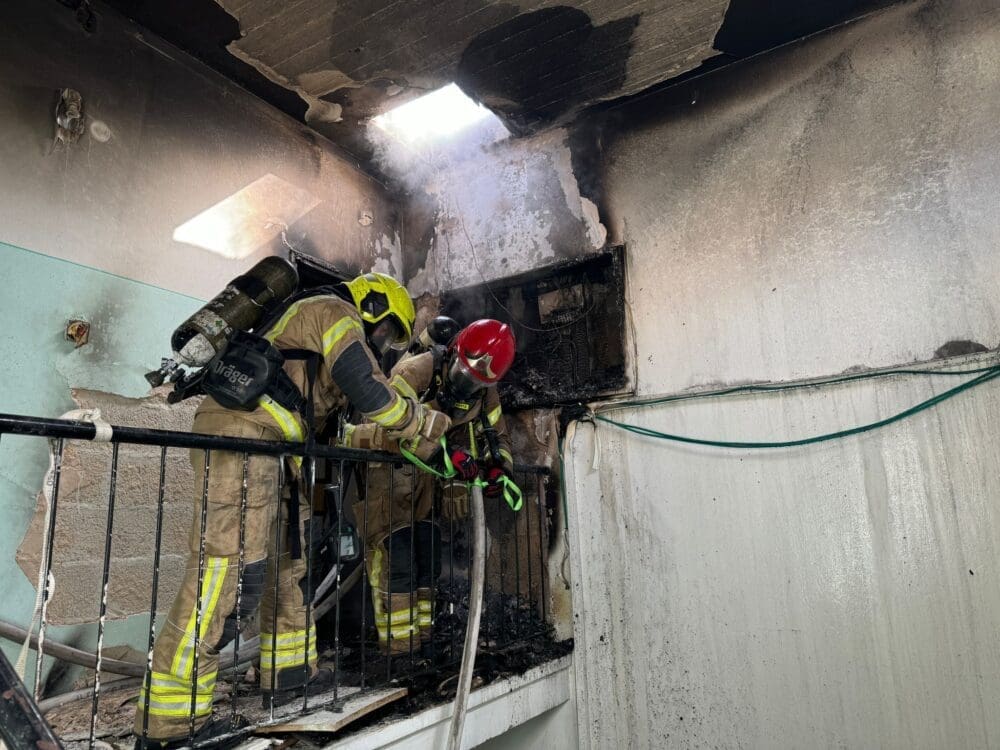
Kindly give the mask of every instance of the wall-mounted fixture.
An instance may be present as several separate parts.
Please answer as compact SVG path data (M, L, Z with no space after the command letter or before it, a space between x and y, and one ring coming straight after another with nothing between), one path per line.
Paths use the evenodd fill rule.
M72 144L77 142L84 131L84 116L82 96L78 91L68 88L63 88L60 93L55 112L56 128L55 141L61 143Z
M90 327L90 323L81 319L72 319L67 322L65 330L65 339L74 342L74 347L79 348L87 344L89 340Z

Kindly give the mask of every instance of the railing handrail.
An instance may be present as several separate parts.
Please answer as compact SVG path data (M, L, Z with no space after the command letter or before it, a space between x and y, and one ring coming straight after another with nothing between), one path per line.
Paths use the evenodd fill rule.
M402 465L407 463L406 459L399 455L382 451L364 450L301 442L273 441L169 430L110 425L111 437L101 442L164 447L206 449L281 456L288 455L309 456L346 461L372 461ZM98 436L97 425L93 422L0 413L0 435L6 434L94 441ZM551 472L546 466L515 464L515 470L519 472L546 475Z

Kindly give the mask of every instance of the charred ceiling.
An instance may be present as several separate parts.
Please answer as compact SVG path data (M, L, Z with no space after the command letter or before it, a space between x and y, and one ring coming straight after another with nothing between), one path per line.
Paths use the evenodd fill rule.
M745 57L836 24L883 4L886 0L686 0L564 0L559 4L537 0L429 0L419 3L384 0L299 0L282 4L273 0L178 0L168 3L145 0L104 0L108 4L342 146L364 161L371 155L362 126L370 117L410 98L453 81L495 111L517 135L571 120L584 108L630 96L698 70Z

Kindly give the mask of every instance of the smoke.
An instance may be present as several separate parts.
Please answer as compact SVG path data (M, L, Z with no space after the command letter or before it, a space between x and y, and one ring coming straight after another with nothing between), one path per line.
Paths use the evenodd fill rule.
M373 149L373 162L388 178L411 193L426 192L429 186L438 182L441 174L468 160L482 157L496 144L508 138L509 134L499 119L492 115L448 137L421 136L394 132L370 121L367 126L366 136Z

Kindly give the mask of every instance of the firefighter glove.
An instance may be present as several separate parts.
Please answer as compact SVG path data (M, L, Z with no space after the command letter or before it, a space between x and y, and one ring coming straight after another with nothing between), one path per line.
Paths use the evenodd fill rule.
M456 447L451 447L449 451L451 462L459 478L468 481L472 481L477 478L479 471L479 467L476 460L469 452L462 448Z
M484 489L484 496L493 498L501 496L503 490L502 479L507 474L502 467L494 466L487 469L485 477L486 481L486 486Z
M398 438L401 446L422 461L427 462L441 449L441 439L451 426L451 420L443 413L429 409L424 404L414 403L415 415L408 425L401 430L388 432L389 437Z

